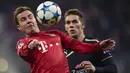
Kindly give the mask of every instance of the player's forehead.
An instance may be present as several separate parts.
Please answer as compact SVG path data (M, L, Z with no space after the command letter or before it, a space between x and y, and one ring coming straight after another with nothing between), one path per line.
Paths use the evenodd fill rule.
M77 15L70 15L66 16L65 20L67 21L78 20L79 20L79 16Z
M31 11L27 10L26 10L22 12L17 15L17 18L20 19L24 17L27 17L29 15L33 15L33 13Z

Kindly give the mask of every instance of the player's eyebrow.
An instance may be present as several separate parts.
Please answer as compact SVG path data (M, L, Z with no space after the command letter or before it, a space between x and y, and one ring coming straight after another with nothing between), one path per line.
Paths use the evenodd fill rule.
M28 17L32 16L34 14L29 14Z
M26 16L22 17L21 16L20 20L26 19ZM33 15L34 14L28 14L27 17L29 17Z
M26 19L26 17L22 17L18 20L22 21Z

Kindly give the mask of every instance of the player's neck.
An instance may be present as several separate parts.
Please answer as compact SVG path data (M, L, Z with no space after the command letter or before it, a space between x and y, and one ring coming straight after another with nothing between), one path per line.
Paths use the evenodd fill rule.
M82 41L84 40L85 36L85 35L86 34L82 33L78 36L77 40Z
M29 34L25 34L26 36L26 37L34 35L40 32L39 28L38 30L36 30Z

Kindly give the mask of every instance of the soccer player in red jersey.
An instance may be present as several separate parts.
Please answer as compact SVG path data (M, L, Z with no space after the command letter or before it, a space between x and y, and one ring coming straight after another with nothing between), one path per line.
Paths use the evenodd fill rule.
M101 42L94 44L89 44L83 43L74 39L73 39L62 32L57 30L41 31L39 29L37 24L38 24L34 15L32 11L29 7L23 6L16 8L16 10L14 12L14 19L16 23L18 28L21 32L25 33L26 37L19 40L17 43L16 47L18 55L24 59L29 65L31 68L31 73L70 73L68 65L68 62L64 53L63 47L64 48L72 48L70 49L76 52L83 53L91 53L100 52L104 50L111 50L111 49L115 44L114 40L109 39L101 41Z

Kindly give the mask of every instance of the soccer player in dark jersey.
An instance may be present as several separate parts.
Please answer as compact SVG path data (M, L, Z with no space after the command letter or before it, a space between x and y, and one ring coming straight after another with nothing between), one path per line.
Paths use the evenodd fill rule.
M89 53L100 52L107 49L111 50L114 45L115 45L114 40L108 39L102 41L102 42L94 44L89 44L83 43L74 39L73 39L62 32L57 30L41 31L40 30L38 27L38 24L34 15L32 11L29 7L23 6L16 8L14 12L14 19L16 23L18 28L21 32L25 33L26 37L21 39L17 42L16 48L18 55L22 58L28 63L31 68L31 73L69 73L69 71L68 62L64 53L63 47L64 48L71 48L71 50L81 53Z
M72 73L90 73L88 72L93 73L117 73L117 69L115 64L113 60L113 58L109 50L104 51L87 55L85 54L80 54L73 51L67 50L65 50L66 56L68 59L70 69ZM64 16L65 20L65 30L67 31L68 35L75 39L76 39L83 42L93 44L99 42L97 39L90 37L88 37L88 36L84 34L84 27L85 29L84 19L82 13L77 9L71 9L67 11L66 12Z

